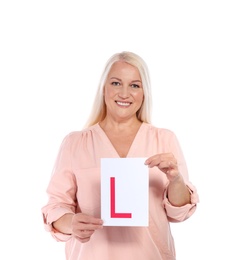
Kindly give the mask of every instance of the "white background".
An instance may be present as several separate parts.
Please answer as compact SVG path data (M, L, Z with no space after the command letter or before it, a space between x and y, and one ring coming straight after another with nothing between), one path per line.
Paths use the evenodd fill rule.
M41 210L47 199L45 192L60 143L65 135L71 131L81 129L88 116L103 67L108 58L116 52L126 50L135 52L144 58L150 68L153 91L153 122L156 126L168 128L175 132L180 142L188 164L191 180L198 189L201 201L194 216L185 222L171 225L175 240L178 260L233 259L244 259L243 246L243 164L244 128L243 124L244 50L244 9L241 1L218 1L214 0L196 1L145 1L141 0L121 1L53 1L1 0L0 5L0 133L1 213L1 242L0 259L64 259L64 244L56 242L43 228Z

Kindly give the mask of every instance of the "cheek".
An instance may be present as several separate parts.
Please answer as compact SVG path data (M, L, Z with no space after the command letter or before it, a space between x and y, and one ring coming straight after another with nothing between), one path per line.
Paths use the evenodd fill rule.
M107 97L111 97L115 95L116 93L116 92L113 88L107 87L106 87L104 89L104 96Z
M110 100L113 100L116 93L114 93L116 92L110 89L106 88L105 87L104 91L103 95L104 93L104 98L105 104L109 105L108 104L112 101Z
M144 94L140 92L141 93L135 93L134 95L134 99L138 101L139 103L139 101L143 102L144 96Z

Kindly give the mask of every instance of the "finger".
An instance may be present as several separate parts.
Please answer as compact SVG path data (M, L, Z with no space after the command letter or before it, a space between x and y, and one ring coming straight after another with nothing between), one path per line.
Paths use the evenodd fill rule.
M101 225L91 224L81 223L80 227L81 226L82 227L81 230L88 230L86 231L95 230L101 229L104 227Z
M102 225L98 225L90 224L78 223L80 224L74 224L72 229L74 234L78 235L83 237L84 236L87 234L91 234L90 235L96 230L102 229L103 227Z
M151 168L155 166L156 166L160 169L169 168L173 167L174 164L170 161L167 160L169 159L155 158L153 161L152 160L148 166Z
M157 157L153 157L152 159L152 157L145 162L146 166L147 164L149 168L151 168L155 166L159 165L159 163L160 163L162 159L158 156Z
M175 161L175 159L172 153L164 153L160 154L157 154L148 158L145 162L145 165L148 165L149 167L153 167L158 165L160 162L167 161Z
M93 217L93 216L88 215L81 213L79 213L75 215L75 221L76 221L80 223L84 223L98 225L102 225L103 223L103 221L101 219Z
M143 164L148 165L152 162L151 161L157 156L155 154L154 156L152 156L146 159L145 163Z
M91 237L91 236L94 232L94 230L76 230L74 234L75 235L81 238L85 238L83 239L87 238Z
M85 238L81 238L78 236L74 236L76 239L82 243L85 243L89 241L90 239L90 237Z
M91 236L93 235L94 231L95 230L76 230L73 234L74 237L78 239L78 240L82 242L86 242L89 241Z

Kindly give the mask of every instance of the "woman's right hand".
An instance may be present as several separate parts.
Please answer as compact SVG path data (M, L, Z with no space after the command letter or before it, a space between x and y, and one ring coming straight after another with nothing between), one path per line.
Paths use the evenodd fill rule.
M78 214L73 215L71 223L71 231L73 236L82 243L88 242L95 231L103 228L103 222L101 219L81 213L76 213Z
M102 229L103 227L103 222L101 219L82 213L73 214L71 213L66 213L52 224L54 228L58 231L62 233L71 235L75 237L78 240L83 243L88 242L93 233L98 229Z

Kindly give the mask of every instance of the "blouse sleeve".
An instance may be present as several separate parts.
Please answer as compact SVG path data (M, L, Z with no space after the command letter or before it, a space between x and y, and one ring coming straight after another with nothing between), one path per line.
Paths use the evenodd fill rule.
M71 236L59 232L53 228L52 223L58 219L62 216L67 213L75 213L76 207L76 181L72 169L71 157L71 153L70 134L64 138L62 143L55 163L50 181L47 190L48 197L48 201L46 205L42 208L42 212L44 224L45 229L58 241L67 241Z
M167 195L168 189L165 190L163 198L163 204L167 214L167 216L170 222L179 222L183 221L187 219L195 212L199 199L198 194L196 188L189 180L188 171L184 156L177 138L173 132L172 131L168 141L168 146L169 152L173 153L177 160L179 170L184 179L185 183L187 186L191 195L191 203L185 205L180 207L173 206L169 201L167 197Z

